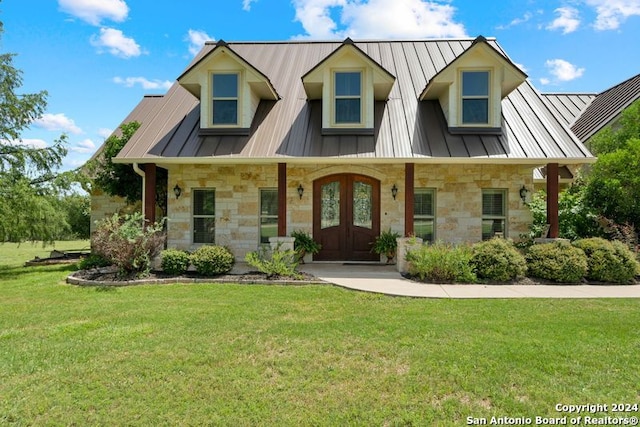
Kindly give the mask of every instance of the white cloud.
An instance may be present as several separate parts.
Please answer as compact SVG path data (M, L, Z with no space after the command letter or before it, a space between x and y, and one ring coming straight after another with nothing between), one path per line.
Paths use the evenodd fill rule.
M448 4L442 4L434 1L412 0L395 0L391 2L387 0L293 0L296 11L296 20L301 23L307 33L298 38L327 39L342 38L348 36L361 39L370 38L412 38L435 37L464 37L466 33L463 25L452 19L456 9ZM338 29L338 17L342 28Z
M75 152L82 153L92 153L95 151L96 147L95 143L90 139L86 139L84 140L79 142L74 146L70 148L70 150Z
M512 20L512 21L505 25L499 25L496 29L501 30L507 29L511 27L517 26L524 23L528 22L533 16L534 15L530 12L526 12L521 18L516 18Z
M85 21L93 25L99 25L103 19L107 19L118 22L124 21L127 17L129 10L127 4L122 0L59 0L58 3L61 10Z
M549 85L551 83L550 79L546 78L540 78L539 80L542 85Z
M112 129L104 128L99 128L97 134L98 132L98 135L105 139L109 137L113 132L113 130Z
M204 46L205 42L215 40L204 31L198 30L189 29L185 40L189 42L189 51L192 55L196 55L201 49Z
M251 4L257 1L258 0L243 0L243 10L248 11L252 10L251 9Z
M0 145L5 144L3 145L24 146L34 148L42 149L47 147L48 145L45 140L37 139L30 139L24 138L26 139L4 140L0 140Z
M552 30L562 30L562 34L567 34L576 31L580 24L579 13L577 9L570 7L561 7L554 10L559 15L552 23L547 26L547 29Z
M34 126L50 131L61 131L66 133L79 134L83 131L76 125L74 121L62 113L56 114L45 113L39 118L34 121Z
M172 82L167 80L164 81L156 79L152 80L149 80L143 77L128 77L124 78L118 77L114 77L113 82L130 88L136 85L140 85L143 89L148 90L160 89L164 90L168 90L172 86Z
M545 65L549 72L554 78L555 81L562 82L566 82L574 80L582 76L585 70L584 68L578 68L574 65L565 60L559 59L546 60Z
M92 36L91 40L91 44L101 50L104 48L113 55L125 58L135 57L139 56L143 53L140 47L133 38L125 37L122 31L111 28L100 28L100 36Z
M597 17L593 27L597 30L613 30L618 29L621 24L628 18L632 16L640 16L640 0L586 0L587 5L594 7L597 13Z

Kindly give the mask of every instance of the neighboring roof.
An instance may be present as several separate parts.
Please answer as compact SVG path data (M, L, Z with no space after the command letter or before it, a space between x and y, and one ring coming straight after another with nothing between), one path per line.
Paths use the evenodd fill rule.
M149 122L157 106L160 105L164 95L145 95L143 98L112 133L109 137L115 135L120 136L122 135L121 126L128 123L136 121L142 124ZM104 142L97 150L89 160L93 160L102 153L104 146Z
M620 114L625 109L640 98L640 74L639 74L597 95L571 126L571 129L582 142L586 141L597 132L601 129L614 121Z
M458 162L491 163L498 159L504 162L544 164L551 160L566 164L594 161L593 157L558 118L527 80L502 101L502 135L454 135L449 133L444 114L438 101L419 101L418 97L431 79L472 45L474 39L442 39L417 41L374 41L356 42L355 46L397 79L387 101L375 102L375 135L322 135L322 101L308 101L300 78L341 46L341 42L285 42L227 43L236 53L267 75L282 99L275 101L260 101L248 136L199 136L199 101L176 82L161 102L155 106L152 120L144 122L118 156L120 162L191 163L279 161L352 162L356 159L384 162L398 161L451 163ZM207 55L215 47L207 44L194 62ZM488 43L500 54L506 56L495 40L489 38Z

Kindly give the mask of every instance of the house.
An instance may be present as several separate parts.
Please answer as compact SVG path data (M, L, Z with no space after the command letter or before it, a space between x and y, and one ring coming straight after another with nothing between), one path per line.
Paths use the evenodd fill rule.
M380 256L370 253L370 244L382 230L392 229L403 235L416 235L428 241L473 242L499 235L516 239L527 231L532 217L526 205L526 193L532 189L535 168L545 167L549 208L550 237L558 237L557 202L560 168L591 163L596 160L527 79L526 74L511 61L495 39L478 38L407 41L318 42L314 41L207 43L164 96L150 100L145 98L137 108L142 124L114 161L131 164L144 175L144 217L155 220L156 178L158 167L167 170L167 196L168 247L187 249L213 243L228 246L238 258L274 237L283 237L295 230L308 231L323 247L313 260L342 261L378 261Z
M543 99L562 122L569 127L578 139L589 148L591 138L601 130L608 126L615 126L623 111L635 102L640 99L640 73L598 94L594 93L543 93ZM560 180L561 186L573 182L575 167L564 166L560 170ZM541 186L546 184L546 172L544 168L534 170L534 181Z

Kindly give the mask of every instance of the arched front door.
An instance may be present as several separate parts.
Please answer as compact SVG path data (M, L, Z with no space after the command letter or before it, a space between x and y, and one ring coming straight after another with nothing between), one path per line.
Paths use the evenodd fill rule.
M355 174L338 174L324 177L314 181L313 219L314 223L313 234L315 240L322 245L321 251L314 256L314 260L337 261L375 261L379 260L379 255L371 252L371 244L380 233L380 182L374 178Z

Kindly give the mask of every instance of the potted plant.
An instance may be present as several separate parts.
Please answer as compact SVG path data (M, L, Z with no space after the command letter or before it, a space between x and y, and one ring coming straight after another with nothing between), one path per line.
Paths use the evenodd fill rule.
M372 252L379 254L384 254L387 259L387 264L390 264L395 257L397 252L397 241L396 239L400 237L400 234L396 232L392 232L390 228L386 231L384 231L374 240L372 248Z
M307 254L314 254L319 252L321 248L321 245L314 241L312 237L307 233L301 230L297 230L291 233L291 237L295 238L294 245L294 250L298 256L298 260L300 263L304 263L304 256Z

